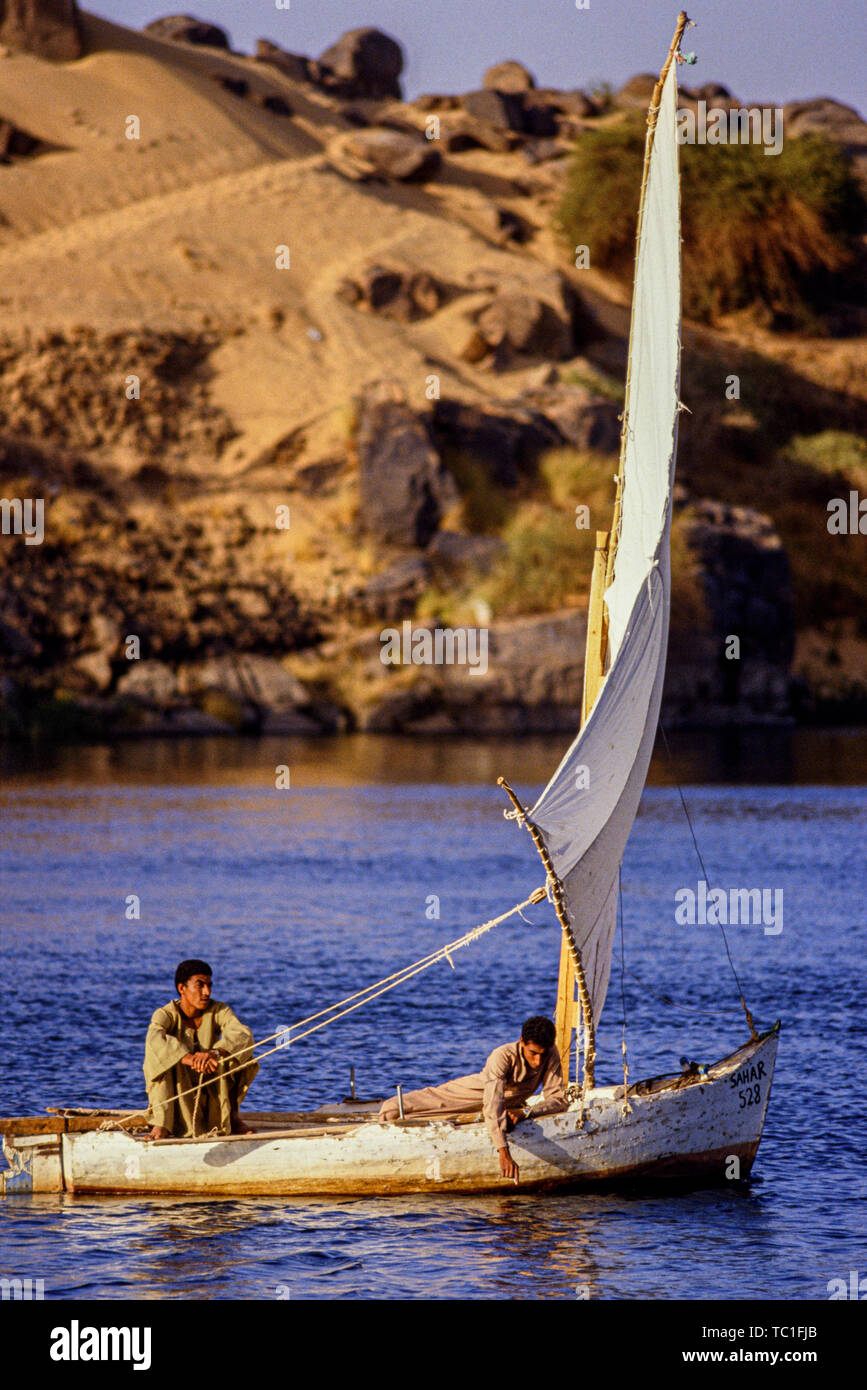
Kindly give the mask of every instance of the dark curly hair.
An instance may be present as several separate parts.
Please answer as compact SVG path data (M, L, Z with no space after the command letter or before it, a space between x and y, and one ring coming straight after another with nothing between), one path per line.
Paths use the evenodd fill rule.
M554 1045L555 1035L555 1027L550 1018L543 1016L532 1016L523 1023L521 1035L522 1041L534 1043L547 1049Z
M212 976L212 971L210 965L199 959L188 959L181 962L178 966L175 973L175 987L179 988L180 984L185 984L190 977L197 974Z

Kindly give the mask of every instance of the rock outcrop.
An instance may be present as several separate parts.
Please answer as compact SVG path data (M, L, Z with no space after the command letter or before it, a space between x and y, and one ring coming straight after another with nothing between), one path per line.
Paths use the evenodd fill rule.
M867 123L854 108L826 97L820 97L809 101L789 103L783 107L783 120L787 139L811 133L818 134L842 146L851 158L863 190L867 193Z
M254 56L257 61L270 64L286 76L295 81L306 82L314 80L316 67L306 56L295 54L266 39L258 39Z
M646 111L652 96L655 85L658 79L658 75L650 73L643 73L632 76L616 93L614 99L618 105L635 108Z
M534 475L539 455L546 450L560 446L564 441L557 427L540 412L535 412L520 402L504 402L479 405L444 397L434 403L432 435L438 449L446 455L451 451L469 454L483 463L493 483L510 490Z
M820 133L845 145L863 145L867 139L867 123L854 108L827 97L819 97L811 100L787 103L783 108L786 136L796 137L806 133Z
M466 93L458 99L460 116L453 121L451 115L444 123L449 131L455 130L455 138L460 140L459 131L468 128L481 141L480 131L494 132L494 137L508 144L556 138L571 140L579 133L583 121L599 113L591 97L578 90L561 92L553 89L539 89L516 73L489 83L487 74L483 89ZM421 98L418 105L436 99ZM514 65L505 64L510 71Z
M367 393L362 403L355 443L359 466L359 518L362 529L387 544L424 548L433 536L446 512L458 502L457 488L434 447L424 422L408 404L399 390L384 385Z
M692 505L686 539L699 556L708 603L719 634L735 633L770 660L785 667L791 657L794 641L789 561L773 522L769 516L744 507L731 507L710 499Z
M615 453L619 448L621 425L619 404L595 395L585 387L574 385L556 383L528 390L525 401L542 414L559 432L564 442L576 449Z
M156 19L145 26L145 31L157 38L177 42L226 49L230 47L227 33L217 25L188 15L174 15Z
M482 120L476 120L468 115L461 114L443 121L440 130L440 142L447 153L459 153L475 149L485 149L495 153L506 153L513 148L515 141L510 135Z
M476 322L478 330L490 349L495 353L498 366L505 367L521 357L559 359L572 355L571 326L565 318L557 314L553 307L537 296L520 292L513 292L497 296L477 315Z
M524 108L520 92L510 91L501 91L485 88L464 95L461 100L462 108L471 118L484 123L497 130L520 132L524 132Z
M58 148L23 129L10 120L0 117L0 164L6 165L47 153Z
M399 107L402 52L393 39L371 28L353 30L315 59L260 38L253 61L231 51L224 29L186 14L155 20L147 31L187 50L112 38L108 70L153 68L157 95L134 143L109 124L117 94L96 61L69 117L70 147L49 160L37 110L23 99L0 125L0 163L30 162L8 172L2 292L12 327L0 341L0 495L45 500L45 542L29 547L19 533L0 536L0 727L27 729L30 706L86 714L102 732L315 731L345 727L412 732L575 732L580 695L587 567L576 565L574 503L588 493L593 525L605 525L619 439L628 304L597 276L577 274L551 231L571 142L601 114L606 129L647 103L655 77L636 77L615 98L542 88L520 62L497 63L474 93L428 96ZM724 348L744 382L745 405L736 413L705 383L724 356L687 326L681 468L693 498L678 493L674 575L696 603L696 622L673 625L665 715L692 724L788 716L793 625L787 558L771 517L703 496L745 482L757 507L764 466L780 481L779 418L791 433L856 428L858 361L825 393L821 427L787 411L797 392L809 397L809 347L791 340L792 377L763 405L755 385L783 381L782 348L754 343L749 361L735 324ZM0 0L0 41L47 59L69 59L81 53L75 0ZM457 612L488 639L485 672L459 662L385 667L380 658L383 625L436 634ZM858 155L867 128L851 108L823 98L786 107L787 137L818 130ZM171 90L179 110L194 91L196 120L160 127L162 93ZM680 91L683 104L734 102L718 83ZM53 103L65 102L67 73L40 72ZM50 228L58 255L50 278L36 238ZM823 369L839 368L849 344L821 343ZM803 478L831 487L824 452ZM548 603L569 611L516 616ZM790 509L780 531L798 534ZM101 25L85 22L88 45Z
M78 5L75 0L0 0L0 42L14 49L23 50L48 61L67 62L79 58L83 51Z
M417 652L413 664L382 665L383 634L377 630L358 639L355 649L368 674L367 689L360 689L359 727L368 732L463 733L498 735L575 731L580 707L586 625L583 614L570 612L480 624L470 629L431 623L408 623L407 652ZM436 654L437 629L440 634L442 661L426 662L417 659L424 654L421 635L427 631L431 653Z
M450 294L450 290L427 271L375 264L364 268L357 276L344 278L337 290L339 297L349 304L406 323L413 322L437 312Z
M254 55L257 61L270 64L295 81L312 83L340 101L401 100L400 74L403 68L403 54L400 45L386 34L374 28L366 27L347 32L317 59L294 53L267 39L258 39Z
M509 93L529 91L536 86L534 77L524 65L514 60L507 60L494 65L486 71L483 80L483 86L488 89Z
M235 432L225 414L211 404L208 395L208 359L218 340L212 335L144 330L103 334L85 326L0 342L0 369L6 385L0 403L0 432L23 439L51 441L52 447L109 458L115 468L125 457L133 468L150 463L153 450L160 453L160 465L192 455L217 457Z
M400 45L388 35L374 28L364 27L344 33L338 41L323 52L318 61L319 81L340 96L351 98L400 99L402 94L399 78L403 67L403 55Z
M436 176L441 164L440 152L421 137L390 129L372 128L339 133L330 140L327 149L328 161L336 171L354 180L374 178L412 182L424 182Z
M770 517L753 510L704 499L690 505L683 534L699 565L699 580L710 622L688 640L673 641L664 704L670 718L702 725L745 719L786 717L791 708L791 666L795 637L788 557Z
M410 554L402 556L387 566L382 572L358 587L347 596L347 609L362 622L395 622L410 618L414 615L416 603L429 583L433 570L425 555Z

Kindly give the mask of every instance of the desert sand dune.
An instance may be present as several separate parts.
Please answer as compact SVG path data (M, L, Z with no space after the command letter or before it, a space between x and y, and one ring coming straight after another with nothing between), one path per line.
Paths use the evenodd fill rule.
M387 370L420 405L434 362L445 389L459 385L465 395L509 394L509 381L488 377L482 390L455 351L464 315L482 298L473 287L503 285L504 276L544 294L552 273L467 229L460 214L486 204L485 195L458 177L435 187L353 183L329 169L320 151L329 135L348 126L339 106L260 62L154 39L90 17L84 21L88 55L71 64L51 64L23 54L0 61L0 108L24 128L64 149L3 169L0 184L0 302L9 323L25 329L90 325L106 333L145 324L182 331L210 325L229 332L211 360L213 398L234 420L240 436L219 466L234 472L289 429L318 421ZM469 293L462 305L413 326L358 312L336 297L340 282L374 261L426 270ZM209 74L235 72L264 88L284 91L296 117L278 116L226 91ZM141 120L141 140L124 138L124 120L133 113ZM280 245L290 246L291 269L276 270L275 255ZM491 172L499 190L512 186L502 173ZM310 439L326 445L315 422Z
M298 94L296 85L266 65L154 40L100 20L86 20L89 54L75 63L53 64L19 52L0 59L0 111L17 125L63 150L41 158L37 168L25 163L5 170L0 197L3 238L26 235L266 161L308 157L322 146L310 131L342 127L343 121L331 108ZM286 95L294 114L291 118L255 105L252 96L256 92ZM248 97L235 96L212 78L214 73L248 81ZM140 139L126 139L126 119L132 115L140 118Z

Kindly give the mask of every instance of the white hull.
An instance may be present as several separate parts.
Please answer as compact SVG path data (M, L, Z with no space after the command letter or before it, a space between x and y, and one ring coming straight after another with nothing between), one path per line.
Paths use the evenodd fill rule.
M514 1184L502 1177L483 1122L442 1120L383 1123L373 1120L221 1138L151 1142L114 1130L42 1134L6 1133L3 1149L15 1172L3 1174L6 1192L61 1191L92 1194L327 1195L516 1190ZM761 1136L771 1088L778 1038L778 1027L713 1066L704 1080L630 1096L630 1110L624 1113L621 1087L598 1088L590 1093L583 1120L577 1105L563 1113L523 1121L509 1138L512 1154L520 1169L519 1187L542 1189L622 1180L700 1178L711 1183L749 1174Z

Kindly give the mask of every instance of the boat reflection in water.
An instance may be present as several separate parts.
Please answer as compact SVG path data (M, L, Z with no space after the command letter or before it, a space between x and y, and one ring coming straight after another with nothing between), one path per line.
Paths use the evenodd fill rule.
M20 1264L35 1241L52 1252L45 1293L47 1299L176 1299L461 1298L696 1297L696 1288L725 1289L726 1272L750 1271L748 1288L762 1291L780 1253L770 1219L755 1194L713 1191L669 1197L622 1193L549 1197L542 1203L524 1195L435 1199L416 1197L342 1201L249 1199L216 1203L195 1199L81 1199L41 1196L11 1206L7 1246L8 1261Z

